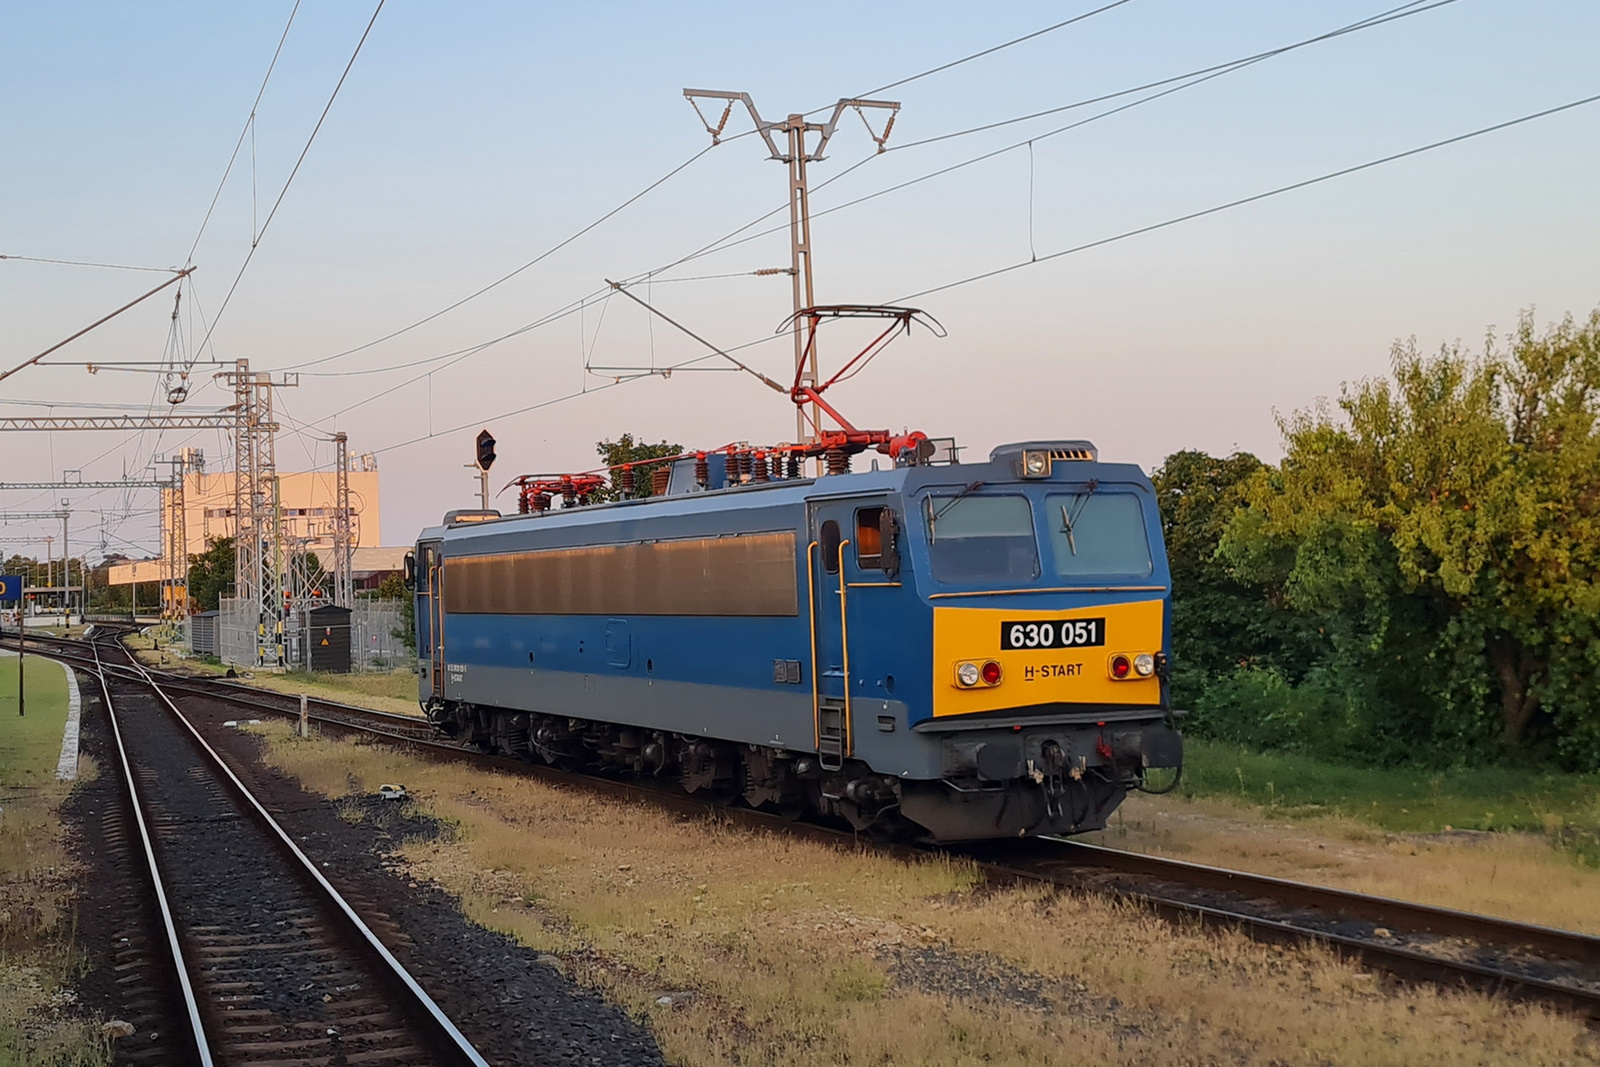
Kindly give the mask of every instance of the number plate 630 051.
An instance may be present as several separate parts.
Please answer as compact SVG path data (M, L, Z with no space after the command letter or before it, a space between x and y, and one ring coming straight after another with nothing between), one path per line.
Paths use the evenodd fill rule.
M1039 649L1054 649L1105 646L1105 618L1079 618L1054 621L1006 621L1001 623L1000 646L1002 650Z

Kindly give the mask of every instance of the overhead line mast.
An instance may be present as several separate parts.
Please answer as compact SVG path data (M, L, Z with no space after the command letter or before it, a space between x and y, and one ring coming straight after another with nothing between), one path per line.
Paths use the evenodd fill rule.
M826 123L808 122L804 114L791 114L780 122L763 121L749 93L685 88L683 92L711 136L713 145L719 144L734 104L743 102L773 159L788 164L793 328L796 379L800 386L814 390L820 381L815 337L808 339L802 312L815 306L809 205L806 163L819 162L843 112L855 109L882 154L900 106L899 102L859 99L839 99ZM820 429L820 408L813 401L809 431L804 408L796 406L796 442L815 441ZM702 99L723 101L723 113L715 126L707 121L697 102ZM881 134L873 132L864 112L869 108L890 111ZM809 132L821 135L809 151L805 142ZM774 131L785 134L786 144L781 150Z

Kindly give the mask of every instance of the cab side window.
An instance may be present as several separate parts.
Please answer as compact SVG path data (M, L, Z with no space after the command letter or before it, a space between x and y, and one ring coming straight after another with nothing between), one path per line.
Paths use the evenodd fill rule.
M878 570L882 569L882 521L885 507L866 507L855 510L855 546L857 563L860 568Z
M898 529L894 509L883 506L858 508L855 513L855 540L857 564L862 570L880 570L889 578L897 577L900 569L900 558L898 544Z
M839 525L835 520L830 519L823 522L819 532L819 541L824 569L828 574L835 574L839 572L842 536Z

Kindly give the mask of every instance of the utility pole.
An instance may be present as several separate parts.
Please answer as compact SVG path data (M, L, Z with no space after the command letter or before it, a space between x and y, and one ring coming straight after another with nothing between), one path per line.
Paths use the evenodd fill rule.
M61 513L63 550L62 561L62 592L61 599L63 611L63 625L69 628L71 623L70 549L68 529L70 501L60 501Z
M883 152L900 106L898 102L857 99L839 99L826 123L808 122L804 114L791 114L781 122L763 121L748 93L684 88L683 93L695 109L715 145L719 143L735 102L743 103L770 152L770 159L788 164L789 207L791 240L791 276L794 319L792 324L796 373L801 385L815 387L819 381L817 346L813 343L807 359L805 328L800 312L815 305L806 163L822 161L824 149L836 130L838 120L847 109L854 109L861 117L879 152ZM814 402L811 406L809 432L804 406L796 406L796 444L815 439L820 427L820 410ZM707 122L696 101L703 99L723 101L723 113L715 126ZM890 115L881 134L873 132L864 112L867 108L888 110ZM821 134L813 148L807 149L806 140L809 133ZM782 150L773 134L783 132L786 140Z

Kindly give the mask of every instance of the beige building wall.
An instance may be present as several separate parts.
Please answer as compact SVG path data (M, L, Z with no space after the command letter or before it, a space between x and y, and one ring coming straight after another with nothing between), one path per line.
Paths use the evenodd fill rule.
M279 504L285 537L292 548L315 552L331 568L337 491L335 472L284 472L278 475ZM185 476L183 501L185 539L189 556L204 552L209 539L234 536L234 473L230 471L214 473L192 473ZM380 518L379 475L377 471L351 471L348 477L352 518L352 539L356 551L379 547ZM160 561L113 566L107 579L114 585L160 580ZM177 494L162 489L163 529L171 528Z
M332 549L337 476L332 472L279 473L279 500L285 537L292 541L306 539L309 550ZM203 552L209 538L234 536L234 474L230 472L196 473L186 475L184 489L185 531L189 555ZM378 546L380 523L378 471L352 471L349 475L350 498L353 515L353 541L356 548ZM163 491L163 505L171 512L174 493Z

